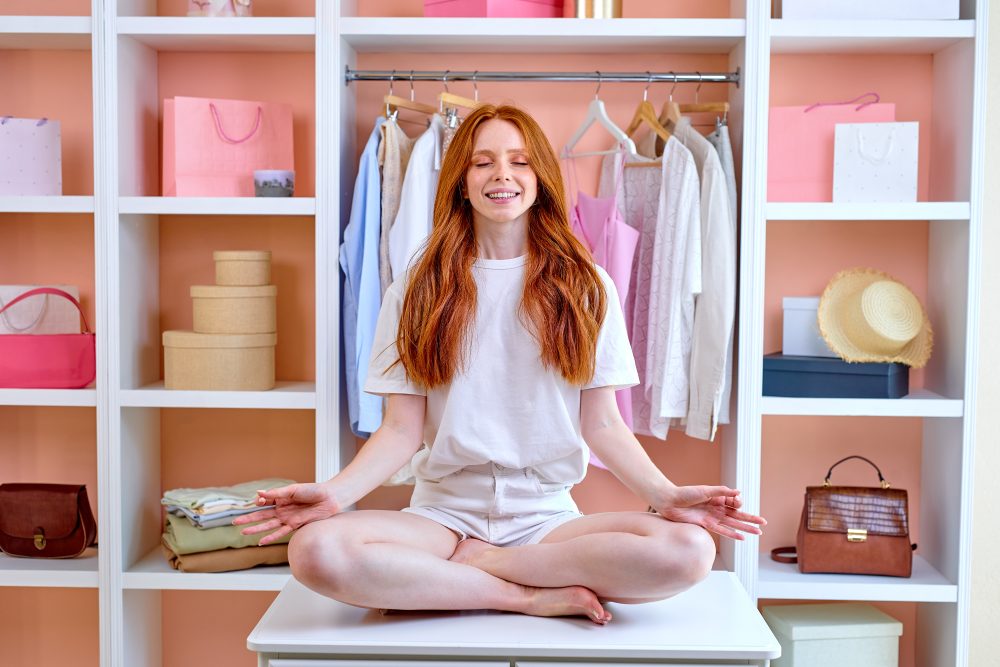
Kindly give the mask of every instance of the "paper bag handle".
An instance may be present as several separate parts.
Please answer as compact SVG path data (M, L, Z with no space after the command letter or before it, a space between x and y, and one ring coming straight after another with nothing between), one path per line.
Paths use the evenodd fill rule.
M262 107L258 105L257 110L256 119L253 127L246 136L240 139L234 139L228 136L222 126L218 111L214 103L209 103L209 105L215 124L218 133L225 142L232 144L239 144L248 140L256 133L260 126L262 118Z
M0 318L5 324L7 328L16 333L23 333L32 330L42 319L47 312L48 300L47 295L42 306L39 310L34 320L29 324L23 327L18 327L11 322L8 315L4 312L7 307L0 298Z
M91 333L89 324L79 302L70 294L62 290L56 288L46 287L42 287L24 292L6 304L0 311L0 316L8 309L17 303L32 296L41 295L45 294L59 296L68 300L77 308L84 323L84 329L81 333Z
M884 162L889 156L893 150L895 134L895 128L890 128L889 135L883 152L881 156L877 156L867 151L865 145L864 132L862 127L857 127L856 132L858 150L858 154L869 163L876 164Z
M818 102L811 105L806 108L802 113L807 113L812 110L822 106L834 106L839 105L852 104L866 97L874 96L875 100L862 103L854 111L859 111L866 106L880 102L880 96L875 92L868 92L851 100L839 102Z

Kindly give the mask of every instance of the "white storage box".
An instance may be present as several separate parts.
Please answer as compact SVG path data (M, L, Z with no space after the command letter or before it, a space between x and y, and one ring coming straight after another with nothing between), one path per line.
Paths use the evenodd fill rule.
M868 0L775 0L775 16L785 19L911 19L959 19L960 0L878 0L874 2Z
M847 665L857 665L867 667L898 667L898 649L899 637L902 633L902 623L867 603L835 603L774 606L761 607L763 616L781 645L781 658L771 661L771 667L843 667Z
M839 356L827 346L818 329L817 316L819 297L783 297L783 317L782 354L787 355L818 356L835 358Z

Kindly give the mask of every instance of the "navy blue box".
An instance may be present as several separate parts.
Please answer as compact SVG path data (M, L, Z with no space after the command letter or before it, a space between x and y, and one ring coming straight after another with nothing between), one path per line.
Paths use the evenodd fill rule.
M909 390L909 366L898 363L849 363L838 358L786 355L776 353L763 356L763 396L774 396L822 398L900 398L906 396Z

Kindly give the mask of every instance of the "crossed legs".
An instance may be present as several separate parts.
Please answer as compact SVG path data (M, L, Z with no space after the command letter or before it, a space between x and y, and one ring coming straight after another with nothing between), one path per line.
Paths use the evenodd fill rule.
M540 544L501 548L470 539L460 543L452 531L424 517L396 511L369 510L350 512L304 526L294 536L289 547L289 558L294 576L316 592L361 607L403 609L494 609L538 615L583 615L600 624L611 618L597 599L629 603L664 599L690 587L708 575L716 551L709 533L695 526L671 522L651 513L617 512L580 517L554 529Z

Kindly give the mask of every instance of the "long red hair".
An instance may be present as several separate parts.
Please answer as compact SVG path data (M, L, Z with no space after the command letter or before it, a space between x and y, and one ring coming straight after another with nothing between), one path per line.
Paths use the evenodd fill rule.
M535 204L530 208L528 226L528 253L524 288L518 315L538 343L543 364L558 371L569 383L583 385L593 377L598 334L608 305L604 287L588 250L574 236L569 225L563 182L558 159L538 123L525 112L511 105L484 105L471 112L458 129L442 162L433 213L433 228L422 255L413 268L404 297L398 333L399 358L411 380L429 389L449 382L465 361L476 309L477 291L471 268L477 256L472 207L461 191L472 159L477 128L490 119L502 119L516 125L524 139L530 165L537 177L538 192Z

